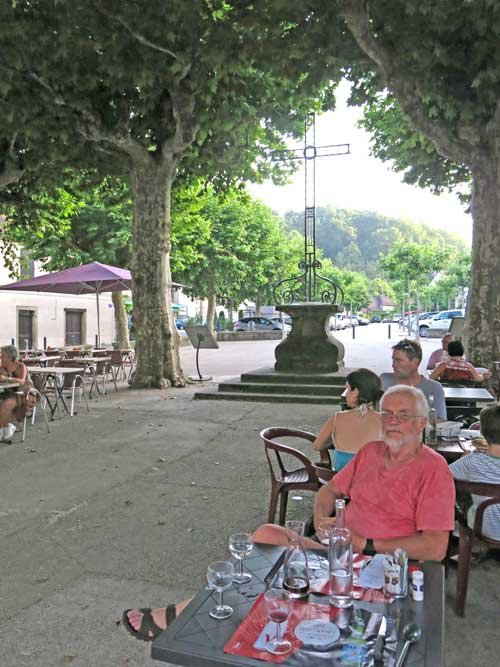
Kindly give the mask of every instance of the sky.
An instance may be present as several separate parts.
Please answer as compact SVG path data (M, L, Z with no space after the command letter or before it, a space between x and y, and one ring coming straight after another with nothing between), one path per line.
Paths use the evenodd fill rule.
M362 113L361 109L347 107L348 86L342 83L338 90L336 110L316 117L316 146L349 143L351 154L318 158L316 162L316 207L330 205L334 207L376 212L384 215L444 229L459 236L470 244L472 236L472 220L470 215L465 213L455 194L433 195L429 190L401 183L402 174L391 171L389 164L369 155L370 138L367 132L355 126ZM302 166L293 177L289 185L279 187L268 181L262 184L252 184L248 187L252 195L260 199L278 213L283 214L288 210L304 210L304 174ZM291 148L300 147L300 143L292 143Z

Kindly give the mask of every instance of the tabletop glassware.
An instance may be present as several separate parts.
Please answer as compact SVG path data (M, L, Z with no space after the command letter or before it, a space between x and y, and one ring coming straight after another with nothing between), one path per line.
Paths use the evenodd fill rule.
M219 596L219 600L217 606L209 610L209 615L213 618L220 620L228 618L233 614L233 609L229 606L223 604L223 592L232 586L234 575L234 569L232 563L225 561L217 561L210 564L207 569L207 578L210 588L218 592Z
M316 532L318 538L321 544L329 548L330 540L330 535L332 530L335 526L335 521L332 517L327 517L319 520ZM329 565L327 557L323 558L319 558L320 565L322 569L328 570Z
M276 628L276 634L267 639L265 649L272 654L281 655L288 653L292 648L291 642L283 638L281 627L284 622L288 619L291 609L291 599L286 590L270 589L264 593L264 604L269 620L275 624Z
M248 572L244 572L243 563L243 559L249 555L253 549L253 540L251 535L247 533L237 533L230 536L229 541L229 548L231 553L238 561L238 572L234 575L233 580L235 583L240 584L248 583L252 579L252 575Z

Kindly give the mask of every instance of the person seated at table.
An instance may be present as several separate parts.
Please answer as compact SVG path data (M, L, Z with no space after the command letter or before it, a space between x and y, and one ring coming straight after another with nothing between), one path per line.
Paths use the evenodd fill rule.
M355 454L366 442L379 439L382 431L380 415L375 409L382 393L380 379L373 371L362 368L348 374L346 380L346 403L349 410L336 413L329 417L323 426L313 445L316 450L321 451L334 445L334 452L333 469L338 472L353 458Z
M351 531L354 551L367 554L392 552L398 547L405 549L411 559L441 561L446 554L449 532L454 526L454 510L455 490L452 476L443 457L422 443L422 434L427 420L428 406L424 394L414 387L397 385L387 390L381 400L381 410L383 438L364 445L349 464L320 489L316 495L314 511L314 524L317 529L320 520L333 514L336 498L349 498L345 513L345 526Z
M447 349L450 342L454 340L454 335L451 333L446 333L441 340L441 347L433 351L428 360L427 364L426 369L431 371L435 369L442 361L446 361L448 358L448 354Z
M455 479L476 482L500 484L500 406L497 402L482 408L480 415L480 431L486 442L486 451L466 454L449 466L451 473ZM492 539L500 541L500 504L495 504L485 509L483 517L483 533ZM472 495L472 505L467 512L467 523L472 529L477 508L487 497Z
M16 347L12 345L7 345L0 348L0 382L4 382L17 385L18 386L3 392L2 391L0 403L0 440L7 441L11 439L16 430L16 425L17 417L16 412L19 406L18 399L16 392L17 388L30 384L28 369L22 362L18 361L18 352Z
M475 367L469 362L464 359L464 349L461 341L451 341L448 345L448 358L439 363L429 377L433 380L447 380L456 381L473 380L477 382L482 382L485 378L483 374L477 371Z
M332 516L336 498L349 496L345 515L346 527L352 532L354 551L372 555L377 552L393 551L398 547L404 548L412 559L441 561L446 553L449 531L453 529L455 490L452 476L444 459L422 443L421 437L427 418L428 405L421 391L409 386L396 386L389 389L382 399L381 412L384 439L365 444L352 460L317 493L315 505L315 526L321 518ZM161 608L140 608L125 610L121 621L130 634L145 641L153 641L190 601L185 601L180 604ZM287 528L273 524L264 524L253 533L254 541L285 546L288 542ZM327 548L304 537L304 547L316 549Z
M383 391L397 384L403 385L412 386L422 391L427 400L433 398L434 407L436 410L438 421L446 421L447 417L444 390L440 383L425 377L419 373L418 369L422 359L422 349L420 345L417 341L408 339L403 339L393 346L392 361L394 373L382 373L380 377Z

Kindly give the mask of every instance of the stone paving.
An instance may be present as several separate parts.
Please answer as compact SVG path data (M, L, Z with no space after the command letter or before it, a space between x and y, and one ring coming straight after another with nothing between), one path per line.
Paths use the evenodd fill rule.
M317 431L327 415L324 406L193 402L194 389L138 392L124 387L92 402L89 414L81 406L76 417L57 420L48 436L41 420L25 442L0 446L0 514L2 574L0 580L0 667L55 667L63 664L78 667L129 667L153 665L149 645L134 640L115 622L126 607L157 605L185 598L195 592L204 581L207 563L228 555L227 540L231 531L252 529L265 520L269 493L268 470L258 433L264 426L283 425ZM457 619L452 610L455 576L452 571L447 582L446 649L448 666L497 664L499 592L499 563L491 560L473 569L466 619ZM311 497L305 493L302 500L291 501L290 516L305 517L310 513ZM244 346L238 355L252 361Z

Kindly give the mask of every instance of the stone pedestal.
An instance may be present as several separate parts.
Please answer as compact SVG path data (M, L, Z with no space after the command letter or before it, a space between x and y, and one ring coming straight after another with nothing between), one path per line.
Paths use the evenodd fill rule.
M308 303L285 304L276 306L276 310L284 312L292 318L292 328L290 334L275 348L275 356L276 362L274 367L276 371L292 371L298 373L302 372L306 373L315 372L325 373L338 371L339 368L344 366L344 345L331 334L329 326L330 317L343 311L342 307L330 304L312 302Z

